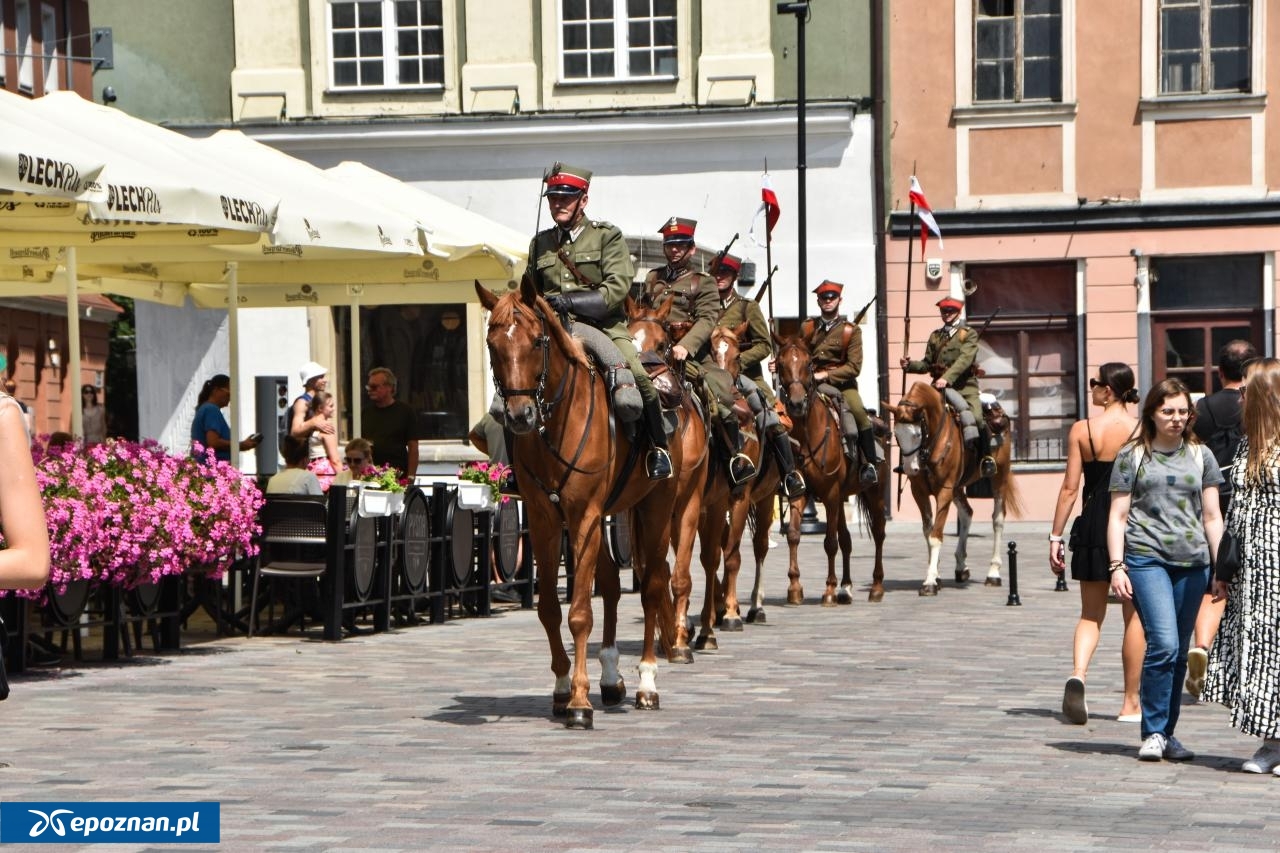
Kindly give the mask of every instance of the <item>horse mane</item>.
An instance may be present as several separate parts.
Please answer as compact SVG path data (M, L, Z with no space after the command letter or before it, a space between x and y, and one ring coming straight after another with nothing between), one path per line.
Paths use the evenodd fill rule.
M545 319L548 332L569 360L584 369L591 370L591 364L580 342L572 337L560 322L557 314L540 294L535 296L531 304L523 298L520 290L503 294L490 312L490 325L511 325L518 322L517 318L522 317L521 306L534 311L540 312Z

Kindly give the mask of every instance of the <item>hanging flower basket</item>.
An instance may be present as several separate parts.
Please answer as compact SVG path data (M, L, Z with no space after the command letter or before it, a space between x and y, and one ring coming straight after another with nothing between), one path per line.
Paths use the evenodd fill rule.
M476 511L492 511L496 505L489 485L467 482L459 482L457 488L457 500L459 507Z
M358 513L360 517L385 517L399 514L403 507L405 495L404 491L394 492L366 486L360 490Z

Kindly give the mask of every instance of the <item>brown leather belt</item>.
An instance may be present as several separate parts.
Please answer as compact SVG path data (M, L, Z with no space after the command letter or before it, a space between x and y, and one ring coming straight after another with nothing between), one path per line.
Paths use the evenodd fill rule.
M668 328L672 337L674 342L679 342L688 332L693 326L694 322L684 321L679 322L672 322L668 323Z

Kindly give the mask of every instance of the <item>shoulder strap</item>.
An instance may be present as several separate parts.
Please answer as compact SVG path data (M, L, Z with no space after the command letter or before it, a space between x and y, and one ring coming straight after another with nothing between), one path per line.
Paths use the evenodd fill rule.
M846 321L843 325L841 351L847 360L848 354L848 348L852 339L854 331L854 327L852 323Z
M1090 421L1086 418L1085 420L1089 446L1092 458L1092 461L1097 461L1098 456L1093 440Z

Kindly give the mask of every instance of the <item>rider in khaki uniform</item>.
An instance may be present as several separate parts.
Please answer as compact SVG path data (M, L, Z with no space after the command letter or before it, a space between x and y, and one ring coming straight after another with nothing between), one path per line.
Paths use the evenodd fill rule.
M756 470L750 458L741 453L743 445L736 413L732 409L736 397L732 379L727 372L715 365L709 354L710 335L720 315L719 299L714 280L710 276L695 272L689 264L696 249L694 238L697 221L672 216L659 230L663 237L663 248L668 264L649 270L644 283L640 304L653 308L660 307L668 297L675 297L668 319L668 326L677 342L672 348L672 355L676 362L684 362L686 376L695 382L701 380L709 389L708 402L714 410L713 417L725 431L730 445L729 475L732 483L738 485L754 477Z
M929 373L933 378L933 386L945 394L948 387L958 392L967 408L956 406L961 412L961 424L965 439L971 453L975 453L980 460L980 475L989 478L996 472L995 462L990 453L990 434L985 423L976 376L977 366L975 362L978 350L979 333L958 319L964 304L958 298L946 297L936 302L944 325L929 335L924 360L900 359L900 364L907 373Z
M627 324L623 304L632 284L634 270L627 245L619 228L607 222L585 218L591 171L556 163L546 178L546 199L555 225L535 235L529 250L529 267L538 288L556 312L600 329L612 339L629 366L645 405L642 423L652 447L646 458L646 473L651 480L667 479L673 474L659 398L639 360Z
M736 293L734 287L741 270L741 259L725 253L714 271L721 311L717 326L733 328L748 323L748 329L740 344L739 364L742 376L746 378L753 389L741 389L745 396L749 391L760 399L752 402L752 408L758 411L757 421L762 435L767 436L769 445L777 458L782 475L782 489L788 498L798 497L805 492L803 476L796 469L788 431L778 418L775 408L776 396L764 377L762 363L773 354L770 332L759 304Z
M860 483L865 487L874 486L879 482L876 467L879 457L871 422L857 388L857 379L862 367L862 332L858 326L844 319L839 313L842 297L843 284L825 279L813 292L817 295L820 311L820 317L805 319L800 333L812 349L815 381L831 387L839 391L837 399L845 404L840 418L847 456L855 462L861 447L864 462L859 474Z

